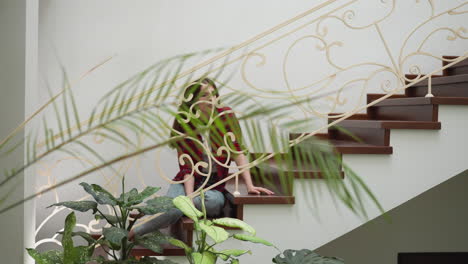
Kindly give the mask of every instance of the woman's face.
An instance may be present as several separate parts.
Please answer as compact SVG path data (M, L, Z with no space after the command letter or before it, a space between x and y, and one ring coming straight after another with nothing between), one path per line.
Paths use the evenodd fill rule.
M199 107L201 111L205 114L210 114L213 107L214 102L215 98L214 91L215 93L214 87L208 84L204 84L200 89L200 96L199 101L205 101L198 104Z

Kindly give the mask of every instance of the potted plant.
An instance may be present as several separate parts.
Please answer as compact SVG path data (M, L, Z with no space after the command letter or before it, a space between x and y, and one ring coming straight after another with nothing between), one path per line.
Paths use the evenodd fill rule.
M122 193L118 198L97 184L80 183L84 190L93 197L94 201L89 200L85 201L67 201L53 204L48 207L55 206L63 206L76 211L83 212L92 211L96 220L105 220L109 226L102 229L102 235L98 238L85 232L73 232L76 220L73 212L67 216L65 223L65 228L62 239L63 253L55 250L43 253L40 253L33 249L27 249L29 254L37 261L41 260L45 264L60 263L62 262L53 262L62 257L64 263L75 263L80 264L90 260L94 260L100 263L155 263L168 264L175 263L168 260L161 260L154 258L144 258L140 260L135 259L131 254L131 250L137 245L151 250L155 252L162 253L162 249L161 244L166 243L171 238L158 231L153 232L140 236L135 236L134 241L129 241L128 237L128 233L137 221L137 219L130 220L130 211L137 210L140 214L151 215L165 212L173 208L172 198L162 196L148 199L159 191L160 187L147 187L141 192L134 188L125 193L124 179L122 179ZM104 249L111 260L110 261L102 257L98 258L92 258L93 250L99 245ZM70 238L74 236L80 236L88 242L88 246L73 247L73 243ZM98 207L102 205L110 206L115 214L106 214ZM72 262L66 262L71 259L80 257Z

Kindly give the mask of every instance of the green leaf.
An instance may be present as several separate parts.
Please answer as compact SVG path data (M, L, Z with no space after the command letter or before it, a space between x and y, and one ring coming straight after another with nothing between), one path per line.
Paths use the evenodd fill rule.
M122 241L122 239L126 238L128 235L128 231L124 229L115 227L110 227L108 228L103 228L103 234L105 238L106 239L111 243L113 244L120 245Z
M203 223L199 223L200 229L205 232L207 233L207 235L211 237L216 243L220 243L228 239L229 237L229 233L224 230L223 228L215 226L209 226Z
M72 237L73 230L76 224L76 217L74 212L72 212L66 217L65 224L65 225L62 237L62 246L64 250L64 254L63 263L66 264L73 264L74 257L73 254L73 246L74 248Z
M110 193L99 185L95 184L90 185L84 182L80 183L80 184L85 190L87 192L93 196L96 201L100 204L106 204L113 205L113 206L117 205L117 199Z
M162 197L157 197L147 201L147 204L143 206L138 206L130 207L130 209L136 209L140 211L142 213L146 215L152 215L163 212L166 212L175 207L173 203L173 198L169 197L161 196Z
M159 231L155 231L150 233L149 233L142 236L135 236L135 243L146 248L158 253L162 253L163 249L160 244L167 243L168 239L168 237L160 232Z
M256 232L254 228L241 220L238 219L225 217L225 218L214 219L213 222L214 224L231 227L240 228L245 231L250 233L255 236L256 234Z
M128 198L127 200L129 204L130 205L134 205L142 203L144 200L157 192L162 188L158 187L151 187L147 186L142 192Z
M130 197L135 196L138 194L138 190L136 188L132 188L129 192L122 193L118 199L119 203L123 203L122 204L127 202Z
M194 264L215 264L216 262L216 255L210 252L206 251L202 254L197 252L196 253L192 253L192 259L194 260Z
M109 241L105 239L107 238L102 237L96 241L96 244L103 246L105 246L114 250L120 250L121 246L120 242L119 244L110 243L112 242Z
M72 236L79 236L86 240L88 243L90 245L96 242L96 238L95 240L91 235L91 234L81 231L77 231L79 232L72 232ZM56 232L59 234L64 234L63 230L62 232Z
M156 258L149 257L145 257L137 261L133 262L128 262L132 264L134 263L137 264L178 264L170 260L164 259L166 260L160 260Z
M240 240L247 241L255 243L260 243L268 246L272 246L274 245L269 242L260 238L253 236L251 236L243 234L235 234L233 237L236 239Z
M193 204L191 200L186 196L179 196L175 198L174 197L173 203L176 207L184 213L187 217L191 218L194 222L198 222L198 218L202 217L203 213L198 210Z
M75 247L72 249L71 258L72 262L68 262L71 264L85 264L89 262L93 253L94 249L94 246L77 246L79 247Z
M277 264L335 264L344 264L344 261L341 259L333 257L323 257L312 251L307 249L297 250L293 250L287 249L282 254L278 254L272 261Z
M239 264L239 260L237 259L232 259L230 264Z
M185 251L187 256L188 255L193 251L191 247L190 247L182 241L174 238L171 238L167 241L169 241L169 243L177 247L183 248Z
M117 216L113 215L104 214L103 213L104 217L102 215L98 214L96 214L95 217L96 220L104 219L105 220L110 223L110 224L115 225L119 223L119 218Z
M91 234L81 231L77 231L79 232L74 232L73 231L72 236L79 236L86 240L88 243L90 245L96 242L96 238L95 240L91 235Z
M214 253L220 254L217 256L224 260L228 260L229 256L233 256L237 257L243 255L247 253L251 254L253 253L249 250L233 249L227 249L229 250L218 251Z
M63 262L63 253L58 250L53 250L42 253L41 253L36 250L31 248L26 249L28 253L36 262L36 264L62 264Z
M65 201L67 202L62 202L53 204L47 207L48 208L52 207L53 206L64 206L71 209L82 212L85 212L89 210L93 210L93 214L96 213L97 209L97 203L93 201Z

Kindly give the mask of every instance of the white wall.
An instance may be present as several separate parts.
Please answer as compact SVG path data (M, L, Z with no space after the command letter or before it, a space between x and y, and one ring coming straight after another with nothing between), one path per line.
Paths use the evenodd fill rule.
M44 0L40 2L39 35L39 67L42 80L49 81L54 94L61 90L62 83L58 60L62 63L68 72L78 104L80 114L86 118L99 98L114 86L157 61L177 54L215 47L229 47L239 43L325 1L295 1L287 4L283 1L181 1L60 1ZM341 65L371 61L393 66L374 28L352 32L334 20L326 20L322 26L328 26L327 41L343 41L343 48L334 48L331 57ZM266 56L266 64L262 67L256 67L256 63L262 61L256 56L246 63L247 79L260 89L287 91L282 67L287 49L296 39L315 32L315 27L306 27L274 45L260 51ZM166 149L124 163L120 169L128 174L128 186L167 185L159 176L163 174L170 178L176 173L177 162L174 153ZM306 39L293 49L286 70L291 87L298 88L333 72L333 68L325 64L324 53L315 49L317 42ZM414 27L429 16L431 11L427 2L399 1L394 15L382 23L381 27L394 58L398 55L404 38ZM43 209L52 202L82 198L84 193L77 185L79 181L60 188L57 192L41 196L37 203L37 241L52 236L56 229L63 224L64 210L51 217L52 209ZM82 167L76 161L57 156L48 158L38 169L37 184L38 188L72 175ZM360 1L341 10L340 14L347 10L354 10L356 15L352 25L364 25L388 12L388 5L382 5L380 1ZM258 225L262 214L273 214L278 210L287 213L297 212L303 206L299 194L297 206L248 207L245 214L248 221ZM455 55L463 53L466 42L445 42L446 34L439 34L433 43L444 43L430 46L431 52L440 55ZM358 220L351 220L343 225L342 231L322 229L310 234L315 241L307 246L317 247L358 224ZM257 92L243 80L237 71L235 77L228 83L234 90L253 94L252 98L265 102L271 102L263 98L270 95L266 92ZM121 184L109 172L105 171L88 176L82 180L102 183L116 191ZM336 1L316 14L301 19L300 23L291 25L266 38L270 40L322 14L351 1ZM25 103L35 109L48 99L47 90L41 81L41 88L27 95ZM367 75L370 67L340 74L329 89L335 89L348 80ZM345 93L349 96L349 102L334 111L350 109L358 102L362 87L357 86ZM364 92L381 92L380 83L389 78L395 88L395 80L384 74L370 81L370 89ZM463 2L454 0L450 1L435 1L435 11L440 12ZM463 24L467 17L458 17L443 18L430 26L443 25L450 20L455 25ZM268 238L292 246L300 246L304 241L292 242L279 233ZM116 56L107 63L81 80L82 74L110 56ZM366 176L367 171L360 171L368 162L362 164L351 157L345 160ZM440 64L425 58L423 70L427 72ZM78 219L85 229L90 229L94 223L84 216ZM366 178L377 194L382 182ZM390 162L393 157L368 157L379 162ZM301 118L305 115L299 109L290 113L292 118ZM412 50L425 35L418 35L410 44ZM326 109L330 101L323 101L316 104L319 109ZM101 145L95 145L110 155L114 149ZM399 202L382 200L383 204L390 208ZM372 174L380 168L375 165L368 167ZM306 96L309 91L297 92L293 96ZM407 199L419 191L415 189L408 193ZM44 114L53 121L53 111ZM264 225L259 229L266 233L268 225ZM324 123L318 120L311 128ZM239 70L237 64L228 71ZM262 257L270 254L260 250ZM331 207L329 213L335 214L335 209ZM308 222L304 215L302 220L293 220ZM228 86L223 92L231 91ZM401 134L401 141L406 136ZM238 112L244 111L239 107Z
M466 187L468 183L468 170L435 187L388 212L394 222L389 223L381 216L335 240L315 250L320 254L328 256L338 256L344 259L346 263L370 264L375 263L393 264L397 263L397 257L399 252L466 252L467 236L468 229L466 225L468 218L466 207L467 196Z

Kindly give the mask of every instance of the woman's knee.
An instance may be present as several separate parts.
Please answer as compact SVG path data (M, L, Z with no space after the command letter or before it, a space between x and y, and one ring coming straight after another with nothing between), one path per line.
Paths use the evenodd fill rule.
M214 192L207 192L206 196L205 197L205 204L208 216L214 215L218 215L224 205L224 197L221 193L213 191Z
M181 195L185 195L185 191L184 186L183 184L171 184L169 187L168 192L167 190L166 196L169 197L174 198Z

